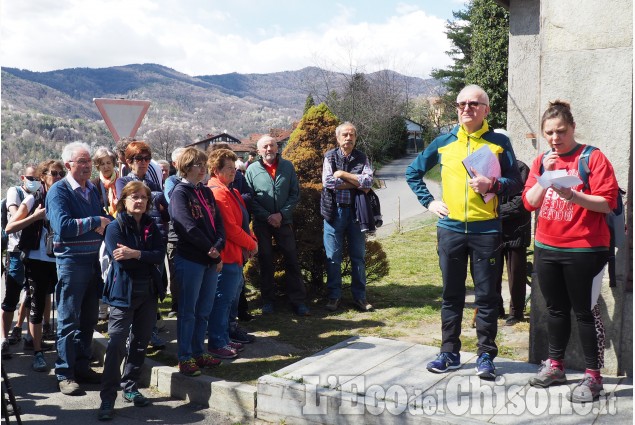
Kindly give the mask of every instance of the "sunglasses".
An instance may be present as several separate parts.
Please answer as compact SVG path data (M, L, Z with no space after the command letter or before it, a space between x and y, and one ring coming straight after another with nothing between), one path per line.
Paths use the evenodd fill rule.
M51 170L51 171L44 172L45 175L50 175L53 177L61 177L63 178L66 174L66 172L62 171Z
M458 109L463 109L467 106L471 109L475 108L480 105L486 105L488 104L476 101L470 101L468 102L458 102L455 104Z
M30 181L34 181L38 180L38 178L34 176L23 176L26 180Z
M151 160L151 156L147 156L137 155L132 158L134 161L139 162L143 161L150 162Z

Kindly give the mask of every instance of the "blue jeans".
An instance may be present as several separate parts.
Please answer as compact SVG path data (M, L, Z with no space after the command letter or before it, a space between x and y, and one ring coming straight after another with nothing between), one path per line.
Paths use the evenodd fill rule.
M58 281L55 291L57 303L57 347L58 357L55 364L55 371L58 380L74 379L76 373L86 373L89 369L89 364L92 353L91 348L94 329L98 319L98 286L101 281L98 262L86 264L68 263L57 264Z
M212 310L218 281L218 275L215 265L209 266L187 260L177 253L174 258L175 272L177 277L179 296L177 319L178 360L182 362L194 357L200 357L205 351L204 343L208 322L208 318Z
M15 312L19 300L20 294L25 285L25 271L23 263L21 259L21 251L7 252L9 265L6 275L4 297L2 301L2 310L8 312Z
M218 278L218 283L213 308L209 317L208 330L209 337L208 342L209 349L216 349L224 347L229 344L229 315L232 304L234 300L239 294L242 277L242 266L236 263L224 264Z
M240 276L240 281L236 289L236 294L235 298L232 302L231 307L229 313L229 321L230 325L236 323L238 314L238 308L240 300L240 296L243 289L245 283L244 278L243 269L241 265Z
M341 298L342 279L341 274L341 264L343 259L344 237L348 240L349 255L351 260L351 270L352 280L351 289L354 300L365 299L366 287L365 258L365 236L361 231L359 224L355 220L352 209L338 207L335 218L332 223L324 221L324 244L327 260L327 287L329 299Z

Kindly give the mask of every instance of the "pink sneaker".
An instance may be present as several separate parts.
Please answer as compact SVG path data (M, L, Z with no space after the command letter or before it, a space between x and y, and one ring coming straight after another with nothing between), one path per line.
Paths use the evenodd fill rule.
M232 359L237 357L238 356L237 352L228 345L225 345L227 346L221 348L215 349L210 349L208 350L209 354L217 358L224 359Z
M203 353L202 355L196 358L195 357L196 365L200 368L208 368L222 364L221 363L221 361L215 358L209 354L207 353Z

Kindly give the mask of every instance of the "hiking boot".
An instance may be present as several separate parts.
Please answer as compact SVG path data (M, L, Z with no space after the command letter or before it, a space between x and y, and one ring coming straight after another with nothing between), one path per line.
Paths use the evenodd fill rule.
M235 326L230 326L229 337L231 341L243 344L253 343L256 339L254 336L249 334L237 325L233 325Z
M230 346L230 348L237 352L240 352L244 350L244 346L243 344L238 342L230 341L228 345Z
M200 368L209 368L220 365L221 361L215 358L209 354L207 353L203 353L203 354L195 359L196 365Z
M6 340L1 342L1 355L2 359L10 359L12 356L10 351L9 342Z
M28 340L26 339L24 340L23 349L26 351L33 351L34 349L34 344L32 339ZM41 341L41 350L44 351L48 351L52 349L53 348L52 344L45 343L44 341Z
M495 368L493 361L488 353L482 353L478 358L476 362L476 374L482 379L493 379L496 377Z
M13 345L18 343L22 338L22 328L18 327L14 327L11 332L7 339L10 345Z
M441 352L434 361L430 362L426 365L427 370L431 372L442 373L446 372L449 370L459 369L461 367L460 358L460 354L456 353L445 352Z
M330 298L325 307L326 310L331 311L336 311L338 308L340 304L340 299L338 298Z
M75 374L75 379L78 383L95 384L100 384L102 376L101 374L89 368L87 371L79 373L77 371Z
M190 357L190 359L178 363L179 372L187 376L195 377L201 375L201 372L194 359Z
M531 386L546 387L550 386L554 384L559 384L566 383L567 379L564 370L552 366L551 360L547 359L547 360L541 362L541 365L537 374L537 375L529 379L529 383Z
M604 391L601 379L599 381L589 374L585 374L583 379L575 386L571 392L566 395L569 401L576 403L592 402L598 398Z
M126 402L130 403L134 403L134 406L138 407L142 407L146 406L150 404L150 400L144 396L138 391L134 390L129 392L123 391L122 397Z
M354 300L353 303L354 307L361 312L365 312L374 311L374 310L373 306L369 303L367 302L365 298L363 298L358 300Z
M32 365L33 370L40 372L45 372L49 370L49 368L45 360L42 352L39 352L35 354Z
M42 335L42 339L45 340L56 340L56 333L52 328L51 324L49 323L44 323L43 326Z
M73 396L80 395L81 391L78 384L75 380L71 379L67 379L63 380L59 380L58 385L60 392L65 395L69 395Z
M267 303L263 305L262 310L262 314L266 315L270 314L274 314L275 311L274 306L272 303Z
M163 339L158 336L158 332L156 328L153 331L149 344L153 349L158 350L163 349L166 347L166 343Z
M98 411L98 420L101 421L107 421L113 419L114 413L114 404L113 402L103 401L100 406L100 407Z
M217 358L224 359L232 359L237 357L238 355L236 351L232 349L229 345L220 348L214 349L208 349L209 354Z

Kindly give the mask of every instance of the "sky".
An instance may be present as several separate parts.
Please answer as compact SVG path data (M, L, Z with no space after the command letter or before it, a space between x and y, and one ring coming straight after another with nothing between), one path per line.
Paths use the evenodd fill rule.
M0 60L2 66L41 71L80 67L99 68L140 63L154 63L166 66L191 76L236 73L266 73L296 70L309 66L316 66L338 72L372 72L383 69L391 69L406 75L428 78L432 68L446 68L451 62L446 53L451 47L445 35L445 23L453 18L452 11L465 10L465 0L340 0L69 0L0 0Z

